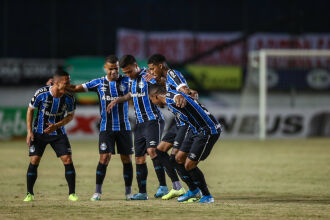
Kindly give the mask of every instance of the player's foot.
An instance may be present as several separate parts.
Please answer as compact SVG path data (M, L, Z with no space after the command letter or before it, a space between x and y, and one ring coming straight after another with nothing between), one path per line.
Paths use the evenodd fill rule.
M75 201L79 200L78 199L78 196L75 194L73 193L69 195L68 200Z
M212 195L207 195L209 196L203 196L199 201L199 203L214 203L214 197L213 199Z
M138 194L134 194L131 199L132 200L148 200L148 198L147 193L136 193Z
M182 202L183 203L193 203L198 201L200 199L198 198L191 198L187 200Z
M29 193L28 192L24 200L22 201L27 202L29 202L34 200L34 195L33 195Z
M159 186L159 187L155 195L153 196L156 198L158 198L163 196L169 193L169 191L167 187L168 186Z
M93 201L97 201L101 200L101 193L94 193L91 199L89 200Z
M189 191L185 194L181 196L177 199L179 201L177 202L182 202L187 200L191 198L200 198L201 196L200 190L198 188L193 191L187 190Z
M171 199L175 197L178 197L185 194L186 192L184 188L183 187L179 190L177 190L171 189L169 193L163 196L162 197L163 200L167 200Z
M132 200L133 195L131 194L126 194L125 196L126 200Z

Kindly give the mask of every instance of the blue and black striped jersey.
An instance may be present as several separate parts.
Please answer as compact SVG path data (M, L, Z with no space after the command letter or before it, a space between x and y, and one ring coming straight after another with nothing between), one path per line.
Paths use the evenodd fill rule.
M128 103L127 101L123 103L119 103L112 108L109 114L106 111L107 106L110 102L119 97L126 95L129 91L129 78L120 75L117 81L108 81L106 76L102 77L103 78L94 79L86 83L82 84L86 91L92 91L97 92L99 99L99 105L101 117L100 127L100 131L106 131L106 130L110 131L131 130L131 128L128 116Z
M173 69L169 69L167 72L166 87L166 91L173 90L179 91L181 87L185 86L189 88L187 83L183 75L178 71Z
M221 130L221 125L211 113L201 104L198 101L183 93L172 90L167 92L166 97L166 102L170 111L178 118L189 124L190 127L194 133L201 132L211 134L218 134ZM181 108L177 107L174 98L176 95L180 95L184 96L187 102L185 107Z
M56 123L62 120L65 116L67 114L74 112L76 105L75 99L73 95L65 93L62 97L58 98L54 97L53 96L50 89L50 86L46 86L41 88L37 90L28 106L34 109L38 108L37 116L34 121L33 133L43 134L44 129L48 127L47 123ZM55 135L66 134L64 127L62 126L54 132L49 135Z
M147 74L146 69L142 68L140 73L139 73L138 77L130 81L130 90L133 101L136 116L137 122L138 123L142 123L146 121L152 120L156 120L160 119L164 120L164 116L163 115L157 106L153 104L149 98L148 93L148 87L149 83L153 84L157 82L154 79L149 82L146 81L143 76Z

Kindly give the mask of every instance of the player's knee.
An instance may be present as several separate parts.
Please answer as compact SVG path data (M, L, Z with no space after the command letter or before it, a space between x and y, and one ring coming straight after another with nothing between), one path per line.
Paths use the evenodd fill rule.
M196 167L196 163L195 163L191 161L187 161L185 164L185 168L188 172L189 171L195 168Z
M163 141L157 146L157 150L164 152L166 152L170 149L172 145L170 143L164 142Z
M141 157L135 157L135 160L136 164L144 164L146 162L146 158L143 156Z
M101 164L108 165L109 162L111 157L111 154L107 153L105 154L100 154L100 160L99 161Z
M34 165L38 165L40 163L41 157L39 156L31 156L30 161L30 163Z
M175 157L176 162L179 164L183 164L185 161L185 157L184 159L183 155L179 154L178 153Z
M157 156L156 149L157 148L148 148L147 151L149 155L151 158L155 158Z
M129 155L125 155L121 154L121 159L122 163L125 163L123 164L127 163L131 163L131 156Z
M72 161L72 157L69 155L65 155L61 157L61 159L63 163L63 164L67 165L68 164L72 164L73 162Z

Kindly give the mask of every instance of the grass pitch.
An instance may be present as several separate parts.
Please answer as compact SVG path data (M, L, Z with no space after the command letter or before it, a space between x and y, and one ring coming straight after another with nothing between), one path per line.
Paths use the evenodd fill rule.
M64 167L51 148L48 145L38 170L38 177L35 187L35 201L28 203L23 203L26 191L25 177L29 159L27 155L28 149L23 141L9 142L0 142L0 219L169 219L330 219L330 139L306 139L304 140L273 140L265 142L236 140L234 141L222 140L217 143L208 159L200 164L200 168L203 170L211 192L215 199L215 204L179 204L176 200L164 201L152 198L157 186L156 176L149 159L148 164L149 172L147 188L150 200L146 201L124 201L124 182L122 176L122 166L118 155L113 156L109 166L104 184L102 201L98 202L89 201L95 186L95 173L98 157L97 141L72 141L73 157L77 175L76 191L80 200L76 202L67 201L67 187L64 175ZM133 192L137 192L137 184L134 176L133 187ZM169 179L167 186L171 186Z

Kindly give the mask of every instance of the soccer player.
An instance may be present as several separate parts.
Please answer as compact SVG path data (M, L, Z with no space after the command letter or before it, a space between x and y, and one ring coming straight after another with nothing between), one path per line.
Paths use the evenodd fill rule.
M189 149L188 156L185 160L185 168L189 173L195 183L202 192L203 196L199 201L201 203L213 203L214 199L210 193L207 186L203 173L197 166L199 162L207 158L220 135L221 131L221 125L209 111L195 99L183 93L172 90L167 91L162 85L151 85L149 88L149 96L153 103L159 105L163 105L167 104L169 109L177 118L189 124L191 131L184 141L179 152L176 156L177 162L185 158L182 158L181 149ZM189 191L184 195L178 198L179 202L187 201L189 199L196 196L198 189L194 191ZM178 100L184 98L186 101L186 105L182 107Z
M119 75L119 63L118 59L115 55L111 55L105 58L104 69L107 75L100 78L94 79L89 82L79 85L71 85L69 91L76 92L86 92L91 91L97 93L99 98L100 112L101 117L99 139L99 152L100 156L96 171L96 188L91 200L96 201L101 199L102 190L102 186L110 159L112 154L115 154L115 145L117 145L117 151L120 155L123 166L123 174L125 185L125 196L127 200L130 200L132 196L131 192L131 188L133 176L133 168L131 158L132 153L133 155L133 148L131 128L128 116L128 102L126 101L115 106L109 114L107 113L106 108L109 103L119 97L126 95L129 91L129 78Z
M176 123L172 125L168 131L163 138L161 142L157 147L157 153L163 157L163 162L165 167L170 169L169 165L176 168L181 178L187 185L192 192L196 187L191 178L189 174L184 167L183 160L181 163L177 163L175 159L176 154L178 153L184 139L188 132L188 124L186 124L179 119L175 118L176 119ZM153 54L148 60L148 65L150 73L149 75L145 77L148 80L154 78L158 84L166 85L166 90L175 90L194 96L197 100L198 96L197 92L189 88L187 83L183 75L179 71L172 69L170 69L164 56L160 54ZM181 196L183 193L178 191L173 188L168 194L162 197L162 199L169 199L177 196ZM183 98L177 101L183 106L185 105L185 99ZM168 157L167 151L173 147L171 154ZM173 179L172 174L167 172L171 179ZM169 159L165 158L169 157Z
M125 55L120 59L119 64L123 73L131 79L130 86L130 92L124 96L123 96L112 101L107 108L108 112L111 112L117 104L127 101L132 98L134 106L136 118L136 128L134 136L135 159L136 163L136 176L138 184L139 192L132 197L133 200L148 200L146 189L148 171L146 163L146 153L148 153L152 160L159 183L158 189L154 197L160 197L168 193L168 189L166 185L165 173L163 168L161 159L156 152L156 148L159 143L164 127L164 118L158 107L151 102L148 96L148 88L151 83L146 81L144 77L147 73L145 68L140 69L136 62L135 58L131 55Z
M79 199L75 193L75 169L72 161L71 152L71 147L65 131L64 126L73 119L75 107L75 98L71 95L64 92L70 83L70 78L68 73L62 70L55 71L53 78L53 86L46 86L37 90L29 105L27 112L27 135L26 142L29 148L30 163L27 172L27 197L23 200L27 202L34 200L34 196L33 187L37 178L37 169L44 151L47 144L50 144L56 153L57 157L60 157L65 167L65 175L69 188L69 200L76 201ZM37 107L37 115L35 119L33 129L32 128L32 123L34 111Z

